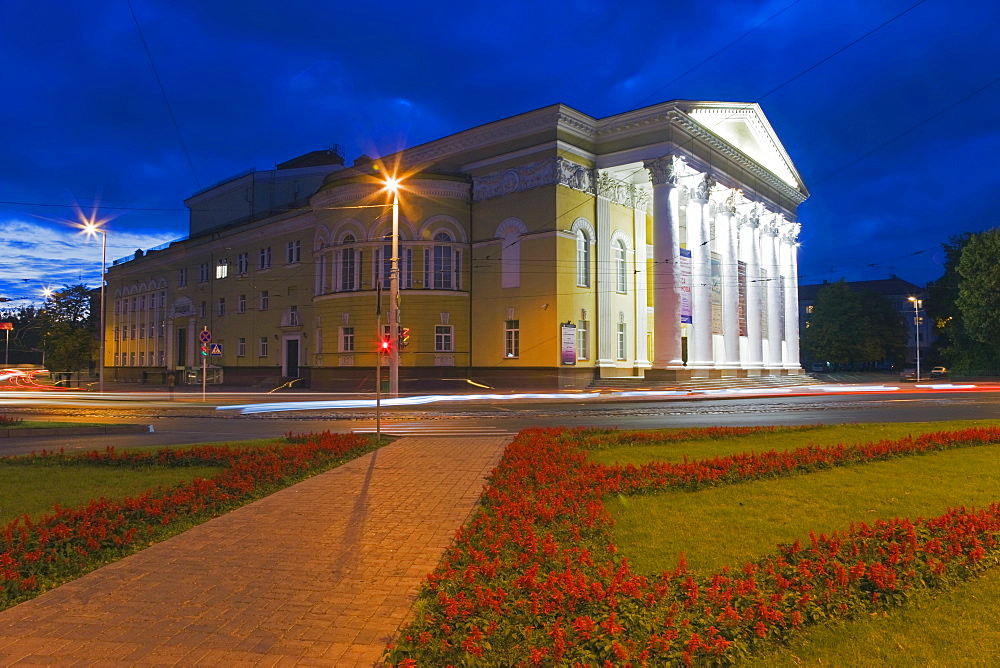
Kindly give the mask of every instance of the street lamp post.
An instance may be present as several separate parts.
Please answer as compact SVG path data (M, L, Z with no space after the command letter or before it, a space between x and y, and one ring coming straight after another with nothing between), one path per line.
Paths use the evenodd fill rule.
M100 299L100 319L99 356L99 393L104 394L105 368L105 340L106 336L105 327L105 281L106 265L107 231L99 227L92 219L84 225L84 231L87 235L92 237L98 234L102 234L102 253Z
M389 316L390 346L388 353L389 361L389 391L390 397L397 397L399 393L399 371L400 353L398 344L399 336L399 210L398 196L399 181L391 177L386 180L386 188L392 192L392 231L391 250L392 254L390 272Z
M919 311L923 301L912 296L907 299L913 303L914 311L915 339L915 352L916 374L916 381L920 382L920 318Z

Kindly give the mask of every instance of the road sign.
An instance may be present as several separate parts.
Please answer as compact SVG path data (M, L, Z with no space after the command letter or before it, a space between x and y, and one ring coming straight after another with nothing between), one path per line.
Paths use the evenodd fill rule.
M199 338L202 343L209 343L212 339L212 335L210 331L205 329L199 333Z
M0 330L13 330L13 323L9 322L0 322Z
M211 344L209 354L215 356L221 356L223 353L223 346L220 342Z

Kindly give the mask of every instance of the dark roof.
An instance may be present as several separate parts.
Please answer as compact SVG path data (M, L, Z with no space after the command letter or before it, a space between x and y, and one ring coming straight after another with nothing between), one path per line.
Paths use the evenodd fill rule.
M899 278L894 275L887 279L864 281L845 282L850 288L857 290L869 289L886 297L903 296L915 296L925 294L925 288L919 286ZM814 301L819 290L833 284L825 280L822 284L800 285L798 289L799 301Z

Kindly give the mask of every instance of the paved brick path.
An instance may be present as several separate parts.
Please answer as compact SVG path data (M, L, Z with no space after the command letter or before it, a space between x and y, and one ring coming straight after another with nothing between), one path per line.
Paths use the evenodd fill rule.
M378 662L387 641L407 615L418 588L477 504L484 478L496 464L509 437L403 438L376 452L207 523L0 614L0 665L6 665L370 666Z

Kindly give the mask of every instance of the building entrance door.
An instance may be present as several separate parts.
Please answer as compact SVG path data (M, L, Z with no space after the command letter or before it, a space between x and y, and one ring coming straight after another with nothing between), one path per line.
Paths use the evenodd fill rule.
M186 341L187 329L182 327L177 330L177 346L176 367L183 367L187 366L186 361L187 344Z
M298 377L299 373L299 339L285 339L285 377Z

